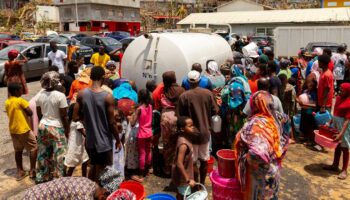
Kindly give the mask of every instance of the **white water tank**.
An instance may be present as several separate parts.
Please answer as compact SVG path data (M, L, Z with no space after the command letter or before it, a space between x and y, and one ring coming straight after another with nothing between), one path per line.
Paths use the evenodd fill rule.
M232 58L232 52L228 43L221 36L214 34L192 33L151 33L147 39L144 35L137 38L129 45L123 57L122 70L122 77L127 78L136 82L138 88L145 88L146 82L149 80L154 80L158 83L162 82L162 74L167 71L176 71L177 81L180 84L189 71L194 63L200 63L205 71L207 61L212 59L216 61L219 65L223 64L228 58Z

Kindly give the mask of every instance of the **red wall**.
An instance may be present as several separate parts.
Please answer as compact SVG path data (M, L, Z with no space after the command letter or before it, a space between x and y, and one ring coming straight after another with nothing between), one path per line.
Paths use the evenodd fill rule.
M128 32L133 36L137 35L140 33L141 23L139 22L120 22L106 21L102 21L100 22L100 26L93 26L94 24L92 20L91 25L92 23L91 30L91 31L98 32L100 32L104 30L104 27L102 27L103 22L105 25L105 27L108 27L108 31L124 31ZM80 26L80 31L87 31L87 27L85 26Z

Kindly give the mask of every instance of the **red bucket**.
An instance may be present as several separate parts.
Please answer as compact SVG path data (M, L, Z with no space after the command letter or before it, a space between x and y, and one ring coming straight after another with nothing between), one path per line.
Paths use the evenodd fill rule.
M235 176L235 159L236 161L235 151L228 149L222 149L217 152L218 162L218 170L221 177L226 178L234 178Z
M145 190L143 185L137 182L133 181L125 181L120 184L120 189L126 189L130 191L136 195L136 200L143 200L146 196Z
M211 173L213 170L214 165L215 161L215 158L212 156L209 157L211 158L207 161L208 165L207 169L207 173Z

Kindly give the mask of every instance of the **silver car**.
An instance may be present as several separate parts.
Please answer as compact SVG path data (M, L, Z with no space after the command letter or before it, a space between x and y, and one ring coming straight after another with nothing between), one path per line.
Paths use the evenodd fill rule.
M21 60L25 57L29 60L23 65L23 70L26 78L31 78L40 77L44 73L48 71L49 62L47 55L51 50L49 44L41 43L22 43L20 44L16 44L5 48L0 51L0 84L4 85L5 75L5 70L4 66L8 58L8 52L13 49L15 49L21 53L17 58ZM58 49L66 53L67 55L67 45L58 44Z

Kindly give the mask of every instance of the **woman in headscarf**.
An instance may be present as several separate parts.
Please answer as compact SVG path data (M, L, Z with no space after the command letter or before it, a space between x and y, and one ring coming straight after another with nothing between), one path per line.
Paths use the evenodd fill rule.
M288 122L288 118L277 113L274 113L272 109L273 99L269 93L264 91L259 91L251 98L250 103L254 114L237 135L234 147L237 154L237 173L244 195L244 199L277 199L280 179L280 168L282 159L284 156L288 142L288 127L283 125L284 123Z
M223 103L221 107L221 116L225 125L223 127L223 133L225 134L226 138L221 137L221 139L224 139L226 144L228 142L229 145L231 145L234 139L236 134L242 127L245 121L245 117L242 111L247 101L249 100L251 93L250 87L248 83L248 79L244 76L242 70L238 65L234 65L231 74L232 78L221 92L222 101Z
M319 81L320 76L319 65L318 61L315 61L312 65L310 73L307 77L306 79L311 81L314 80L318 83Z
M226 78L222 75L220 71L217 63L213 60L208 60L206 65L206 69L203 75L204 76L208 78L212 84L213 88L212 92L213 92L215 98L218 105L221 106L222 102L221 95L221 91L225 85L226 83Z
M225 84L225 78L221 73L219 69L219 67L217 63L213 60L208 60L206 66L207 64L206 69L204 73L204 76L208 77L210 80L212 84L214 89L217 88L222 88Z
M12 83L17 83L21 84L23 92L22 90L23 95L24 94L28 94L28 89L26 84L26 80L24 75L22 67L25 62L27 61L26 59L22 60L17 60L16 58L18 57L19 53L17 50L13 49L8 52L8 59L9 59L5 64L4 69L5 67L5 73L7 84Z
M67 112L68 105L67 103L65 94L57 91L56 90L60 83L59 74L56 72L47 72L42 77L40 81L41 85L44 90L38 93L36 101L38 118L40 119L38 131L38 147L39 147L37 160L38 162L38 168L36 178L36 183L40 183L49 181L56 177L61 177L65 176L64 159L67 144L67 140L69 132L69 128Z
M339 133L334 140L340 142L336 148L334 153L334 157L333 164L329 166L325 167L325 169L335 171L339 171L339 168L338 168L341 155L343 152L343 165L340 173L338 178L343 180L347 178L347 169L349 162L350 135L350 128L349 124L350 120L350 83L343 83L340 88L340 93L336 100L333 120L334 126L338 129Z
M176 140L176 128L177 118L175 114L175 110L177 102L180 96L185 90L180 86L176 82L176 76L174 71L168 71L162 74L162 78L163 76L164 91L161 97L161 106L162 110L161 115L161 134L163 142L163 149L164 165L163 172L166 176L170 176L171 170L171 165L173 161L175 156Z

